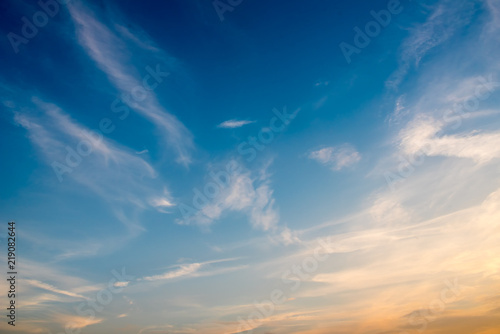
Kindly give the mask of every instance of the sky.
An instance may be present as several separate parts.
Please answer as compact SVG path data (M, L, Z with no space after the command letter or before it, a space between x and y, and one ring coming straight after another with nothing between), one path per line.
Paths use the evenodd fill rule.
M2 270L7 278L8 221L16 221L16 319L14 327L7 316L9 281L0 279L1 333L70 333L343 334L348 333L391 334L491 334L500 333L500 108L500 2L496 0L349 1L177 0L162 1L60 0L22 1L5 0L1 2L0 38L1 180L0 205Z

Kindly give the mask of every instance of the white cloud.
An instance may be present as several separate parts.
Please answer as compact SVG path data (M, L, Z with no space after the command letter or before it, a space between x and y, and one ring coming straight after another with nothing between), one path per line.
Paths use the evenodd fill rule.
M369 210L371 216L376 223L385 226L400 226L411 222L411 215L409 211L403 207L403 205L393 196L388 196L380 195L374 202L372 206Z
M168 280L184 276L191 276L195 273L202 267L202 263L193 263L191 264L185 265L181 265L179 269L172 271L167 272L163 274L151 276L148 276L141 279L147 281Z
M123 281L119 282L115 282L114 285L116 287L126 287L128 286L130 282L128 281Z
M408 117L409 111L405 105L405 95L402 95L397 98L395 102L395 106L393 112L387 116L386 121L391 125L400 123L407 115Z
M42 263L39 261L33 261L28 258L24 257L23 261L19 263L19 272L22 272L22 290L23 302L16 306L24 316L23 332L36 333L57 331L54 327L61 324L64 326L73 321L75 322L75 327L82 328L88 325L101 322L103 318L97 318L92 321L83 317L77 317L71 318L68 312L75 303L81 303L87 300L98 291L105 288L106 284L93 284L83 278L66 274L69 270L54 263ZM3 280L0 283L0 287L6 291L8 290L7 281ZM10 330L3 326L5 324L0 324L0 332L9 332Z
M171 207L175 205L169 200L168 199L163 197L158 197L160 198L155 198L151 199L150 204L156 207Z
M280 241L285 245L297 244L301 243L301 241L296 231L292 231L290 228L286 227L285 228L284 227L279 235Z
M500 132L486 132L472 131L468 133L451 135L438 135L444 128L446 124L429 116L420 115L406 126L400 133L400 146L402 151L408 155L416 155L420 152L424 152L427 156L441 156L467 158L471 159L480 164L488 162L493 159L500 157Z
M76 298L86 299L87 298L79 294L64 290L59 289L49 284L36 280L31 279L27 279L23 281L32 286L56 293Z
M330 82L328 81L319 81L315 83L314 86L318 87L319 86L328 86Z
M54 181L59 176L62 182L68 179L72 179L85 186L109 202L133 204L139 208L146 208L148 204L155 206L164 206L168 203L172 204L167 191L157 182L152 181L158 176L153 167L131 150L114 143L109 140L74 121L56 105L47 103L35 98L35 106L45 111L45 115L36 117L30 115L26 112L22 114L16 113L14 119L28 131L31 141L39 148L48 164L56 171L62 171L54 163L66 166L68 170L54 174ZM71 167L68 163L68 147L78 154L79 145L90 150L89 154L79 155L79 159L73 157ZM145 202L144 198L155 198L149 203ZM149 186L145 181L149 179Z
M103 318L89 317L72 315L62 314L57 314L52 320L60 324L65 327L69 324L75 329L79 329L80 330L88 326L97 324L103 322L104 320Z
M276 227L279 221L279 214L275 207L275 202L273 196L273 191L270 186L269 176L264 169L257 171L257 176L240 166L239 170L236 171L230 175L229 180L225 186L219 188L219 195L212 199L205 195L204 200L205 204L199 210L195 210L195 214L177 221L179 224L189 224L194 223L204 226L208 226L221 217L224 212L235 211L241 211L247 214L253 227L261 229L265 231L270 230Z
M314 151L309 154L309 158L314 160L326 166L329 166L332 170L337 171L351 166L355 164L361 160L361 155L357 152L355 148L348 144L344 144L339 146L322 148L321 150Z
M76 25L77 34L81 45L88 54L107 75L116 88L124 94L131 94L137 88L144 86L143 80L137 73L137 69L129 65L127 46L114 32L96 19L83 5L73 3L68 5L69 11ZM154 123L167 137L167 141L177 152L177 162L187 165L191 162L191 151L194 146L191 133L187 129L175 116L165 110L158 101L156 96L151 89L145 96L143 100L128 105L133 109ZM138 39L122 25L116 24L120 32L138 43ZM149 65L154 71L163 73L166 69L156 64ZM144 43L139 43L144 49Z
M488 33L495 33L499 28L500 30L500 4L495 0L486 0L486 3L488 7L489 11L491 15L491 21L489 25L487 27Z
M169 191L165 188L163 191L163 195L159 196L155 196L150 198L149 202L151 206L155 207L158 211L166 213L165 209L172 207L176 206L175 205L172 200Z
M500 263L496 255L500 246L496 222L500 213L500 188L485 196L478 205L426 219L408 220L406 210L389 194L381 194L372 207L366 210L363 217L358 217L347 224L353 229L352 224L359 220L365 227L352 231L342 231L339 227L325 228L318 234L322 240L330 239L329 257L306 275L293 277L298 287L293 293L294 305L290 308L281 309L258 322L269 331L280 333L291 332L288 327L286 332L278 330L285 322L280 318L299 305L309 305L316 301L321 306L316 309L307 309L311 317L303 317L300 324L307 324L312 331L317 329L321 333L329 333L348 316L353 320L346 322L338 332L352 332L361 325L369 332L398 332L409 327L405 315L434 301L447 286L445 281L454 282L456 278L462 292L457 300L463 300L463 314L486 315L498 306L498 301L490 298L491 285L498 286L498 270ZM314 248L319 244L317 240L307 239L295 253L275 258L259 268L279 281L284 273L290 270L292 264L299 265L306 259L312 257ZM386 224L370 227L365 224L372 214L376 220L395 219L399 224ZM428 207L427 188L421 187L416 189L425 200L409 206L412 210L422 204L425 211ZM432 324L438 331L441 320L454 315L448 311L457 307L448 304L446 312L435 314L438 321ZM238 305L247 310L236 314L250 314L255 309L250 305ZM342 308L337 304L321 304L337 298L342 300ZM379 320L383 316L385 320L383 324ZM316 327L315 323L322 323L321 327ZM465 198L470 194L464 191Z
M175 326L169 325L164 325L160 326L150 326L143 328L139 331L139 334L159 333L163 332L167 333L171 331L174 327Z
M119 247L144 230L138 216L141 211L153 209L163 213L174 205L168 191L152 166L133 151L109 140L72 119L56 105L44 102L39 99L34 99L34 105L23 104L23 114L14 112L14 121L25 128L31 141L41 154L42 158L52 170L46 178L47 182L57 183L60 176L62 192L75 182L79 186L71 189L80 192L90 191L104 200L112 214L126 227L125 232L110 235L104 240L93 238L86 240L62 240L55 238L26 234L34 243L42 245L50 244L52 249L62 253L52 255L58 261L73 257L92 256L109 252ZM68 147L75 152L70 159L71 166L68 162ZM79 147L85 151L91 148L90 154L78 154Z
M256 122L257 121L241 120L236 120L232 119L234 120L228 120L221 123L216 127L221 128L237 128L242 127L245 125L251 124Z
M418 67L419 63L431 50L444 43L454 35L456 31L465 26L469 21L474 11L472 2L463 1L441 0L432 10L425 22L412 29L409 37L403 43L401 47L399 63L399 68L390 76L385 85L390 88L397 88L404 78L412 66Z
M204 268L211 267L215 264L234 261L238 258L226 258L226 259L207 261L208 262L195 263L183 264L178 266L178 269L168 271L164 273L157 275L143 277L138 279L137 281L162 281L175 279L180 278L200 277L205 276L210 276L221 273L238 269L242 268L242 266L230 267L216 268L218 269L208 268L211 270L200 271Z

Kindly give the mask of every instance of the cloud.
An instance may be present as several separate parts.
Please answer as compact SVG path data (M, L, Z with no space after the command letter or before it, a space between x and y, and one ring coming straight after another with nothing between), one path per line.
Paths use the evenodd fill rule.
M374 201L373 206L369 209L371 216L376 223L385 225L390 226L398 225L400 226L411 222L411 213L406 209L402 205L395 196L385 196L381 195Z
M238 120L232 119L234 120L228 120L221 123L216 127L221 128L239 128L249 124L255 123L257 121L242 120Z
M81 328L102 322L102 317L91 319L87 317L79 317L68 313L76 303L81 303L89 300L88 296L104 288L106 284L93 284L85 279L77 276L68 275L67 272L72 270L53 263L44 263L31 260L25 256L17 271L22 272L22 290L23 302L18 305L16 300L16 308L24 317L21 333L41 333L60 332L60 326L65 326L72 322L73 328ZM8 328L6 322L0 324L0 332L11 332ZM0 287L8 291L7 281L1 280Z
M490 236L496 228L492 223L500 213L497 200L500 193L500 189L490 194L479 206L436 217L430 220L411 223L406 222L398 227L388 227L381 230L367 230L354 233L356 238L349 234L333 236L339 252L350 244L349 251L369 250L371 255L366 263L360 257L368 256L368 252L351 253L350 260L356 263L353 267L317 274L312 281L327 284L302 293L303 297L318 296L326 294L342 294L346 291L366 291L363 295L352 294L353 299L342 306L354 317L363 316L358 311L351 313L357 305L361 307L368 300L386 308L382 313L400 315L408 314L422 305L427 305L440 296L446 278L452 281L457 277L464 289L461 298L468 300L469 308L464 313L472 314L476 312L480 315L484 300L476 300L477 295L483 294L490 274L492 276L499 261L492 258L499 235ZM392 326L396 329L401 325L395 316ZM367 307L363 307L363 313L374 311ZM466 245L482 245L477 248L470 248ZM384 292L375 292L382 287ZM372 235L371 241L365 237ZM366 318L360 322L371 321ZM490 265L490 260L497 264ZM379 332L384 328L379 326Z
M348 144L344 144L339 146L322 148L321 150L314 151L309 154L309 158L331 168L332 170L337 171L351 166L355 164L361 160L361 155L355 149L355 148Z
M295 231L293 231L287 227L284 227L279 235L281 242L285 245L297 244L301 242L300 238L298 237L298 233Z
M473 2L465 0L451 1L453 0L441 0L435 6L431 8L431 12L425 22L411 29L410 35L403 43L400 50L399 63L399 67L390 77L386 82L386 87L395 89L399 86L408 72L413 66L417 67L423 58L433 49L443 44L447 41L460 29L468 24L475 10Z
M97 324L103 322L104 320L103 318L89 317L62 314L58 314L53 320L59 323L64 327L70 325L72 326L68 328L78 329L80 330L88 326Z
M441 121L428 117L422 115L411 122L400 132L400 146L402 151L408 155L416 155L422 152L429 156L440 156L466 158L474 160L477 164L483 164L500 157L500 132L483 132L473 131L465 134L447 135L437 135L444 129L444 125Z
M160 197L161 198L157 198L151 199L151 205L155 206L156 207L171 207L175 205L166 198Z
M126 287L128 286L130 282L128 281L124 281L120 282L115 282L114 285L116 287Z
M109 202L133 204L139 208L147 208L148 204L143 198L153 198L150 204L155 207L164 205L172 202L168 199L168 194L163 185L163 191L151 181L157 177L156 171L150 164L135 154L129 149L114 143L104 137L100 134L81 125L72 119L57 106L35 98L34 103L34 108L44 111L43 116L34 116L34 113L15 113L14 120L26 129L32 142L39 148L47 162L51 165L54 172L54 180L58 178L62 181L72 179L85 186ZM149 186L145 183L147 179L151 180Z
M500 6L497 1L493 0L487 0L485 1L489 10L491 17L490 16L491 21L490 22L486 27L488 33L495 33L499 28L500 30Z
M402 95L397 98L395 102L395 106L393 112L386 117L386 121L387 121L389 125L398 124L404 120L408 115L409 114L409 110L405 107L405 95Z
M395 207L398 212L390 219L407 216L401 211L401 205L388 198L389 194L380 194L374 205L347 225L362 223L364 229L344 232L338 227L325 227L319 234L323 240L330 238L332 246L327 259L319 263L317 268L289 278L294 280L286 284L280 283L284 272L314 257L313 249L318 245L318 240L308 239L294 253L276 257L269 261L267 266L259 266L254 272L255 277L263 274L276 279L276 286L287 296L293 296L293 300L287 301L255 322L263 331L278 333L301 332L301 328L294 328L294 323L289 321L291 316L300 318L300 324L311 333L348 333L357 331L398 333L406 329L418 329L414 323L409 322L407 315L419 309L427 309L444 295L450 298L456 296L449 290L449 286L459 286L458 296L448 303L442 312L431 312L434 320L428 324L436 333L449 332L456 320L468 316L482 317L491 316L490 311L499 307L500 300L488 297L493 286L498 287L500 283L497 270L500 263L495 255L500 248L498 228L495 224L500 214L500 187L485 197L479 205L426 219L403 220L395 224L367 226L375 207L381 214L374 219L387 217ZM254 305L243 305L233 306L233 319L246 319L259 308ZM316 305L301 313L295 310L312 304ZM240 323L234 323L233 328L237 329ZM426 189L420 188L420 193L426 193ZM416 209L415 202L409 209ZM294 286L298 286L296 290L290 290Z
M64 268L53 263L42 263L28 259L25 259L20 265L20 269L30 286L40 288L48 291L55 292L59 294L76 298L87 298L82 294L100 290L104 286L92 284L88 281L80 277L66 274ZM45 283L43 282L51 282L51 284Z
M277 225L279 221L279 214L275 206L275 201L273 197L273 191L270 186L270 180L265 167L255 173L253 173L242 166L236 163L239 167L230 175L225 185L218 188L218 195L211 199L207 196L198 195L198 199L205 203L198 205L199 209L191 208L194 213L176 221L181 224L197 224L203 226L208 226L220 218L226 212L233 211L237 211L246 213L253 227L261 229L265 231L274 229ZM220 171L215 169L210 173L216 173Z
M174 326L170 325L162 325L160 326L150 326L143 328L139 331L139 334L140 334L159 333L164 332L166 333L171 332Z
M405 94L405 103L406 115L413 115L406 123L402 124L395 140L400 155L412 157L419 156L431 156L452 157L470 159L479 164L485 164L500 156L500 133L494 128L488 126L500 112L495 103L499 84L496 79L500 69L498 59L489 57L488 53L476 52L470 54L459 47L455 53L463 54L466 59L460 62L465 66L474 67L479 63L488 69L464 74L458 71L454 71L446 65L447 59L436 59L442 69L438 71L434 70L430 73L422 73L427 83ZM475 49L482 49L484 41L468 41L465 45ZM389 117L397 118L399 109Z
M168 213L169 212L164 209L174 207L175 205L172 200L169 191L165 188L163 192L163 195L159 196L155 196L151 197L149 201L150 205L154 207L159 211L164 213Z
M160 281L171 280L179 278L185 278L205 276L210 276L230 270L239 269L243 267L239 266L230 268L224 268L216 270L201 271L201 269L208 267L214 264L233 261L238 259L234 258L226 258L228 259L214 260L205 262L184 264L178 266L178 269L168 271L162 274L150 276L145 277L137 279L137 281Z
M319 86L328 86L330 82L328 81L319 81L315 83L314 86L318 87Z
M185 265L181 265L179 269L172 271L170 271L160 275L148 276L141 279L147 281L168 280L184 276L191 276L195 273L201 268L202 264L200 263L193 263L191 264Z
M81 192L90 191L104 200L113 216L127 228L123 235L118 234L107 237L105 241L94 238L87 240L65 240L26 233L26 238L30 238L35 244L48 245L54 249L59 249L63 252L52 256L58 261L73 257L101 255L121 246L144 230L137 215L146 210L153 210L164 212L175 205L163 181L159 179L158 174L152 166L133 151L106 138L98 131L94 131L80 124L55 104L48 103L38 98L33 98L31 105L26 94L21 94L25 101L17 110L22 109L24 113L14 112L14 121L25 129L30 140L37 149L43 160L50 167L50 173L46 178L47 183L56 183L63 192L75 182L78 186L72 189Z
M28 279L23 281L27 282L26 283L31 285L32 286L43 289L60 294L76 298L80 298L85 299L87 298L83 296L72 292L59 289L49 284L41 282L37 280Z
M165 110L149 87L155 87L162 82L169 73L158 64L145 66L149 77L159 82L145 85L145 78L140 78L135 67L130 64L131 54L123 40L114 32L96 19L89 10L80 4L73 3L68 5L69 11L75 24L79 42L86 52L107 75L112 84L123 94L127 96L137 94L142 96L134 102L127 105L154 123L166 137L169 144L176 150L178 162L184 165L191 164L191 152L194 147L192 135L182 123L172 114ZM115 23L120 33L137 44L143 49L150 49L159 50L156 46L152 47L152 41L144 42L141 37L136 36L122 25Z

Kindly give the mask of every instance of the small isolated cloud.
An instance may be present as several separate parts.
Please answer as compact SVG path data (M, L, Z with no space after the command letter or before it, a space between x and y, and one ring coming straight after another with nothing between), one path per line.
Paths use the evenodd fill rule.
M118 281L120 282L115 282L114 285L116 287L126 287L130 284L129 283L128 281Z
M171 199L171 197L169 191L165 188L164 187L163 194L164 195L158 196L154 196L149 199L149 204L157 209L159 212L168 213L165 209L172 207L176 205Z
M361 155L357 152L355 148L348 144L344 144L339 146L322 148L321 150L314 151L309 154L309 158L315 160L320 163L324 165L329 166L332 170L337 171L342 169L353 165L361 160Z
M241 120L228 120L221 123L216 127L221 128L239 128L246 125L251 124L256 122L257 121Z
M317 87L320 86L328 86L330 82L328 81L319 81L315 83L316 88Z
M156 207L170 207L175 205L168 200L169 199L163 198L154 198L151 200L151 204Z

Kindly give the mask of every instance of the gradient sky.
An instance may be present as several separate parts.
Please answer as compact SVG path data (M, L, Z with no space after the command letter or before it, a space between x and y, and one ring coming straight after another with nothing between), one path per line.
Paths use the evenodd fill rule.
M17 327L8 326L5 315L0 323L1 333L175 333L338 334L349 333L420 334L500 334L500 107L500 4L499 0L281 1L244 0L90 1L24 1L2 0L0 97L2 144L0 211L1 256L6 257L7 221L17 221L18 290ZM1 305L7 305L7 281L0 280Z

